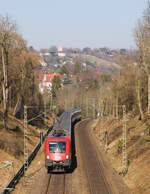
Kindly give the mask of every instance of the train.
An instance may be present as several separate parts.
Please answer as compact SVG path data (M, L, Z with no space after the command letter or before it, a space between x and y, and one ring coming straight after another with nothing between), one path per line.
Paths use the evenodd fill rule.
M47 168L47 172L60 170L67 171L70 169L72 162L72 124L80 120L81 120L81 109L79 108L74 108L62 113L57 123L55 124L54 125L51 131L48 135L45 141L45 167Z

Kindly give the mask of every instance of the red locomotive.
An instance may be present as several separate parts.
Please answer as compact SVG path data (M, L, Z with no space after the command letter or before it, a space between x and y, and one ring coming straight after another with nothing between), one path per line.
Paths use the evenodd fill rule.
M45 165L48 170L48 172L54 170L67 170L70 168L72 159L71 139L71 135L72 129L71 131L72 125L72 123L76 121L81 119L81 110L78 108L74 109L70 109L72 110L65 112L61 115L59 120L54 126L52 130L48 136L45 142Z
M52 170L56 168L58 168L57 169L62 167L65 168L69 168L71 164L71 139L70 135L67 131L63 134L61 135L60 131L59 134L60 134L59 137L57 132L55 136L54 134L48 136L45 143L45 165L47 166L48 170ZM63 133L63 131L61 132Z

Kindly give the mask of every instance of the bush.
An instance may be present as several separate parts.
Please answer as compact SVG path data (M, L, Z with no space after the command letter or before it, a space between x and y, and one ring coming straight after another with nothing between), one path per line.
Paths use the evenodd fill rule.
M4 125L2 124L0 124L0 130L4 128Z
M122 139L120 140L119 138L117 145L117 151L119 155L122 151L123 144L123 140Z

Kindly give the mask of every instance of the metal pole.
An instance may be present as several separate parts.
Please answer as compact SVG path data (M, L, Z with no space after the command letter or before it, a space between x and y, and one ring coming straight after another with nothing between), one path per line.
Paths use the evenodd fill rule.
M69 109L68 97L66 100L66 110Z
M122 106L123 112L123 121L122 119L123 127L123 144L122 153L122 157L123 169L125 170L125 174L127 171L127 153L126 149L127 151L126 140L127 142L126 135L127 137L126 130L126 106L124 105Z
M102 101L101 106L101 131L103 134L104 128L104 121L103 119L104 115L104 105Z
M98 100L98 117L100 117L100 111L101 107L100 100Z
M28 146L27 148L28 144L27 129L28 124L27 117L27 106L24 106L24 184L26 184L27 180L27 173L26 172L28 168Z
M117 92L116 103L116 119L120 118L119 117L118 112L118 107L119 109L118 104L118 94Z
M44 123L46 127L47 122L46 117L46 110L47 106L46 108L46 102L44 100Z
M52 93L50 93L50 111L52 111L52 101L53 101L52 97Z

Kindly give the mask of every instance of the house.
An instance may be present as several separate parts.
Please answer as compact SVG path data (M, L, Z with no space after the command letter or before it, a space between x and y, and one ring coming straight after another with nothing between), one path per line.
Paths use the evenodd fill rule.
M46 74L40 73L39 76L39 89L41 94L45 93L44 92L44 89L48 89L46 90L50 92L52 87L52 81L56 75L57 76L60 77L61 80L63 80L63 76L58 73L46 73L48 74L44 73Z
M66 55L63 51L59 51L58 54L59 57L65 57Z
M46 56L49 56L50 54L51 53L47 52L42 55Z
M53 56L58 56L58 53L55 51L50 51L50 54Z
M61 57L65 57L66 55L61 46L58 46L58 56Z
M51 54L48 52L44 52L42 53L41 51L39 55L42 57L45 56L49 56Z

